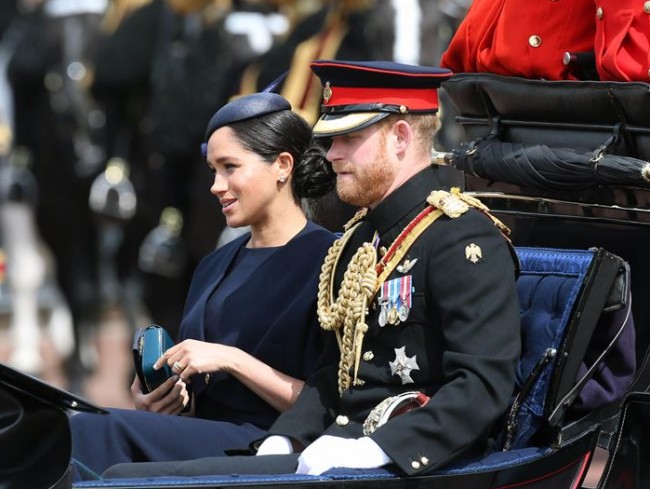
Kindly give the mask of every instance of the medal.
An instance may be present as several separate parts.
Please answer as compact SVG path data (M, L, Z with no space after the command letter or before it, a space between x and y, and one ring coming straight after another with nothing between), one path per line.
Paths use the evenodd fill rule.
M410 310L405 304L402 304L399 309L398 312L399 321L404 322L407 320Z
M380 327L384 327L388 322L390 303L389 285L388 282L384 282L381 287L379 292L379 296L376 303L380 306L380 311L378 319L378 323Z
M380 289L380 294L377 302L381 309L378 319L378 323L382 327L388 324L393 325L397 325L407 320L410 313L412 301L412 275L406 275L406 276L390 280L383 283Z
M401 279L393 279L388 282L389 296L390 305L389 316L389 323L392 325L396 325L400 323L399 319L398 310L400 293L401 283Z
M408 318L410 311L412 303L412 275L408 275L400 278L400 290L399 295L400 305L398 311L400 321L405 322Z
M391 307L388 313L388 323L392 325L396 325L399 319L398 317L398 313L397 309L395 306Z
M387 309L386 304L382 304L380 310L378 321L380 327L384 327L387 323Z
M408 357L405 352L405 346L402 347L394 349L396 357L394 361L389 361L389 366L391 370L391 374L399 376L403 385L409 383L414 383L414 381L411 377L411 371L420 369L417 363L416 354L412 357Z

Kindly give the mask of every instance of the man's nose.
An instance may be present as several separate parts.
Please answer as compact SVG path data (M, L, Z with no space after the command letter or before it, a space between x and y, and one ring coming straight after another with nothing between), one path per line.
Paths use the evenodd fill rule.
M341 158L341 154L340 152L339 145L335 137L332 141L330 146L326 154L326 158L331 162Z

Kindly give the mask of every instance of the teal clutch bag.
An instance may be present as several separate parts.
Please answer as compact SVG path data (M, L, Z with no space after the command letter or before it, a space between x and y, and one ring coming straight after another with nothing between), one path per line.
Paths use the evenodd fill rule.
M136 374L140 381L143 393L148 393L155 389L173 375L171 368L165 364L159 370L154 370L153 366L166 350L173 346L175 343L163 327L156 325L150 325L150 326L136 330L133 343L133 355Z

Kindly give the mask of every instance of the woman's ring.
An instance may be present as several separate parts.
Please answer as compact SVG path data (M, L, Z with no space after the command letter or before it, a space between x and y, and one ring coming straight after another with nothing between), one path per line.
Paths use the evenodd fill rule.
M183 371L185 368L185 366L182 366L177 360L173 365L173 369L175 369L179 371Z

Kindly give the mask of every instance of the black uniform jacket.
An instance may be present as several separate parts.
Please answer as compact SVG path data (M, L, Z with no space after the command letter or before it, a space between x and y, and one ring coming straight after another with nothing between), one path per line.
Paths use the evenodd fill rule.
M362 425L372 408L387 397L408 391L420 390L432 398L424 406L394 417L370 435L404 473L410 475L427 473L459 456L474 456L486 449L489 430L503 414L513 393L515 368L520 352L519 307L515 283L515 267L507 242L487 216L472 208L458 218L440 217L418 238L401 264L409 260L411 267L398 267L388 276L386 290L410 283L410 310L406 319L398 324L380 325L381 306L376 295L366 317L369 328L364 340L358 376L362 383L347 389L340 395L337 387L338 353L322 355L322 365L308 380L294 407L281 415L271 428L270 433L289 436L307 445L323 434L351 438L363 436ZM434 167L422 171L392 193L369 213L348 244L336 274L338 284L349 259L362 241L370 242L376 230L380 236L380 246L388 247L404 227L427 205L425 199L433 189L449 189L446 168ZM407 370L404 382L394 366L399 363L418 367ZM325 348L338 349L333 332Z

